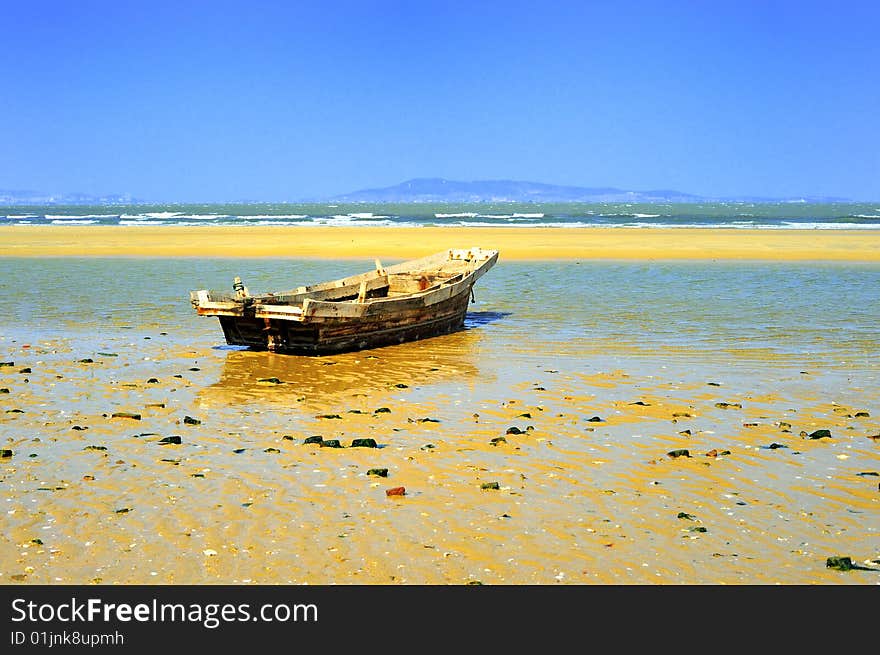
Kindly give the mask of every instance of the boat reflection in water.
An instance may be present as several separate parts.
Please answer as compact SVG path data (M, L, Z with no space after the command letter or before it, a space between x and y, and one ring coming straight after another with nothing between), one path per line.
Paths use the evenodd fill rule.
M488 322L484 312L468 327L467 321L464 330L430 339L379 348L320 357L279 354L265 351L231 350L227 352L219 380L198 393L196 401L206 409L253 403L266 403L307 408L324 407L360 396L369 397L371 404L404 390L452 382L457 388L468 386L480 376L478 363L482 333L480 326Z

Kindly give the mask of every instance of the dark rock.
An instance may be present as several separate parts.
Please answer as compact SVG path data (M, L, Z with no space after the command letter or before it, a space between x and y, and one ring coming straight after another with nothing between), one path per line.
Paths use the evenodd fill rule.
M247 450L244 448L233 449L233 453L237 454L241 454L245 452Z
M194 371L199 371L202 370L198 367L192 367L187 370Z
M714 382L708 382L707 384L710 386L720 387L721 386L720 383Z
M707 528L700 526L696 526L698 527L693 527L688 531L693 532L707 533Z
M685 429L687 430L680 431L677 433L683 436L688 437L692 436L692 431L689 429Z
M282 440L288 440L293 441L294 439L295 438L291 435L283 435L282 438Z
M86 358L78 360L79 363L93 363L93 360L90 358Z
M515 435L524 434L524 431L519 428L515 426L511 426L506 430L506 434L513 434Z
M83 448L83 450L105 451L108 449L104 446L93 445L89 445Z
M115 510L115 513L120 514L122 514L127 513L131 511L131 508L130 508L124 507L126 508L120 508Z
M495 437L490 440L490 444L493 446L497 446L501 443L507 443L507 440L503 437Z
M586 420L589 422L604 422L604 419L603 419L598 416L594 416Z
M275 377L270 377L268 378L262 378L257 380L258 383L269 384L284 384L279 378Z
M371 476L386 477L388 476L388 468L372 468L367 471L367 476Z
M416 420L416 422L421 423L437 423L441 422L440 420L432 418L426 417L425 418L421 418Z
M7 388L0 388L0 394L9 394L10 392L11 391Z
M323 437L319 435L313 435L315 436L310 436L306 438L303 442L303 444L312 444L316 443L320 445L323 441Z
M673 418L688 418L692 417L691 413L685 412L673 412L672 415Z
M32 371L33 370L29 367L27 367L19 370L19 373L31 373Z
M158 443L163 444L181 444L182 440L180 436L173 435L166 437L162 438Z
M772 449L787 448L788 446L774 442L770 444L767 448Z
M826 563L826 567L842 571L848 571L855 568L850 557L840 556L827 557Z
M183 420L184 424L197 425L201 423L201 421L192 417L188 416L185 416Z
M480 488L486 490L491 489L495 490L500 489L500 484L497 481L482 483Z
M375 414L382 413L390 413L391 411L389 408L385 407L381 407L373 411Z
M126 412L116 412L111 415L112 418L126 418L136 420L141 420L141 415L136 413Z
M858 418L869 417L871 417L870 416L869 412L865 411L859 411L854 414L854 417Z
M329 440L324 440L319 444L323 447L336 448L340 448L342 447L338 439L331 439Z
M6 413L24 413L24 410L23 410L16 408L12 408L14 409L9 409L4 412Z
M317 418L324 419L341 419L342 417L338 414L321 414L323 415L318 415Z
M0 458L11 458L13 455L13 451L10 449L0 449Z
M679 512L677 516L680 519L695 520L694 516L684 512Z
M875 471L863 471L865 472L860 472L855 475L862 476L880 476L880 473L879 473Z
M531 414L527 412L526 412L517 416L517 418L532 418Z
M372 438L358 438L351 441L351 447L361 447L376 448L378 447L376 441Z
M158 384L159 382L160 381L156 378L151 378L147 380L147 384Z
M279 449L272 447L267 447L269 448L265 448L263 452L273 454L277 454L281 452Z
M679 449L673 450L668 452L667 455L672 458L683 457L690 457L689 450L685 449Z
M636 401L628 404L632 405L645 406L649 406L649 404L643 401Z
M742 405L739 403L735 403L719 402L715 403L715 407L725 409L729 408L734 409L742 409Z
M15 365L13 360L8 362L0 362L0 367L12 367Z
M403 383L398 383L394 385L397 388L408 388L408 385L407 385Z
M831 434L830 430L826 429L819 429L807 435L809 439L831 438Z

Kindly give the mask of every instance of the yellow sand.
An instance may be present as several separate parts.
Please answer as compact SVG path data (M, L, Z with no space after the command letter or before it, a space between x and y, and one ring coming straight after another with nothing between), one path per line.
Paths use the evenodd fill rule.
M373 257L408 258L430 254L446 248L478 246L500 250L504 260L553 259L719 259L880 261L880 231L828 230L681 229L432 227L416 228L361 227L209 226L5 226L0 227L0 253L4 256L38 257L45 256L300 257Z

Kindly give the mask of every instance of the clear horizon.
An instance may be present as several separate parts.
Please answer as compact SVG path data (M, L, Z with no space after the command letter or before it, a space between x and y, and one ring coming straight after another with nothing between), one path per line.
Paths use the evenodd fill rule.
M561 1L540 6L513 2L421 2L254 3L212 2L129 4L97 0L89 3L37 2L4 7L5 40L0 69L5 83L0 115L4 156L0 160L0 189L26 189L50 194L129 195L148 202L298 201L396 185L408 179L436 177L460 181L510 180L579 187L612 187L631 190L669 189L705 197L839 197L866 202L880 201L880 138L875 109L880 103L880 49L874 33L880 21L880 4L865 2L621 2L606 4Z

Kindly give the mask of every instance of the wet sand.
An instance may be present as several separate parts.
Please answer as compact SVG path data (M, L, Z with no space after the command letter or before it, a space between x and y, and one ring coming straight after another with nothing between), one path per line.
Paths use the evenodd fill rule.
M880 583L878 507L880 503L880 389L873 369L800 369L770 353L757 367L735 367L720 359L697 367L674 359L604 358L583 339L567 339L554 351L535 325L494 329L492 323L426 341L323 359L219 349L216 321L186 318L166 330L156 322L119 325L97 319L76 336L0 333L0 446L8 452L0 461L4 523L0 543L0 584L539 584L543 585L774 584L864 585ZM1 230L3 246L32 257L86 252L97 255L185 254L195 247L167 237L197 234L201 256L229 255L238 233L222 229L14 228ZM784 235L787 257L876 259L876 236L841 234L760 234L761 243L750 243L744 231L698 232L704 249L715 239L718 258L749 251L757 257ZM566 236L557 230L498 231L497 241L469 227L466 234L432 239L428 250L451 244L499 246L506 257L533 257L525 238L559 257L590 257L604 233L585 230L557 254L549 245ZM390 256L420 255L426 245L400 241L413 231L321 229L324 240L298 239L297 254L352 256L364 248ZM667 251L656 245L686 236L676 229L639 245L626 236L604 242L615 256L674 256L701 249L694 243ZM250 255L284 256L286 244L261 239L245 246ZM840 571L825 565L834 556L849 556L856 570ZM339 442L339 448L305 442L315 436ZM377 447L352 447L353 439L374 439ZM124 301L112 293L99 314Z
M426 255L446 248L478 246L502 250L507 260L574 259L680 259L880 261L880 230L755 230L749 229L493 228L473 227L453 228L325 227L137 226L1 226L0 231L0 252L5 256L37 257L46 256L267 257L331 257L335 258L392 257L408 258Z

